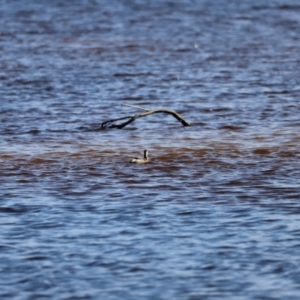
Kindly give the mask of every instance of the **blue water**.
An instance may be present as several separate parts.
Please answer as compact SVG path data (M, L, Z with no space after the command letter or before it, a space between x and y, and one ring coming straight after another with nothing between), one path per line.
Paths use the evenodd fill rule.
M0 226L0 299L218 299L298 299L300 291L300 197L299 105L300 79L300 6L297 1L224 1L116 1L0 1ZM144 112L121 103L139 106L149 109L166 108L177 112L193 126L185 127L170 115L156 114L140 118L122 129L101 128L102 122ZM141 165L129 164L131 158L142 155L144 148L149 150L150 163Z

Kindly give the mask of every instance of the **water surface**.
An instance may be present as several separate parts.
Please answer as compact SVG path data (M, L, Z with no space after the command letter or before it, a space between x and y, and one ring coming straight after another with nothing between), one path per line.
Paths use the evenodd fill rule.
M300 74L299 50L300 7L297 1L183 1L104 1L29 1L0 1L0 163L0 216L0 299L298 299L300 290L300 216L299 114ZM175 110L194 126L183 127L173 116L158 114L139 119L123 129L101 129L101 123L109 119L140 113L137 109L122 106L123 102L152 109L166 108ZM149 150L151 163L143 165L128 164L129 159L141 154L145 148Z

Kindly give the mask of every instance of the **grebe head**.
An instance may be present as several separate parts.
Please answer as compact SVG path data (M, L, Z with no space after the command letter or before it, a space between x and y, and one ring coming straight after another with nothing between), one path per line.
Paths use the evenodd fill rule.
M148 150L144 150L144 159L148 159Z

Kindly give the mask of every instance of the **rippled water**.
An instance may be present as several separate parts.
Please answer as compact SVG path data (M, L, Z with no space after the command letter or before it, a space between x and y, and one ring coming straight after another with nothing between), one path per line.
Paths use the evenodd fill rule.
M300 106L300 6L298 1L237 0L123 1L1 1L0 6L0 187L0 299L298 299L300 291L300 152L299 148ZM184 127L172 116L160 114L140 118L123 129L101 129L101 123L107 120L140 113L137 109L121 106L123 102L152 109L165 108L175 110L194 126ZM142 153L145 148L150 152L150 164L132 165L127 161Z

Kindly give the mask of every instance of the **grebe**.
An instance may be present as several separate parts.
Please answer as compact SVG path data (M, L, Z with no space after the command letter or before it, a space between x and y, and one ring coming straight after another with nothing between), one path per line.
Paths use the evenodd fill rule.
M132 163L147 163L148 161L148 150L144 150L144 157L142 158L134 158L129 161Z

